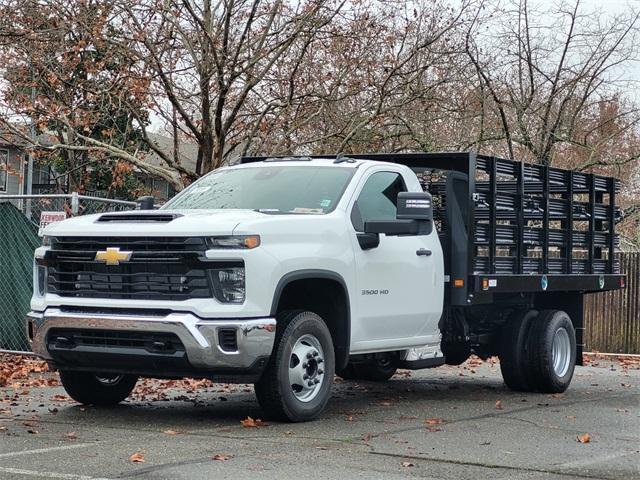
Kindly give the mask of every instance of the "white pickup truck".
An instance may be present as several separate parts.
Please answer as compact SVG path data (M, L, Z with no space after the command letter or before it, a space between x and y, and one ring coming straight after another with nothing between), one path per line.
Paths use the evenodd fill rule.
M142 210L77 217L46 227L41 247L35 251L34 292L26 324L33 351L58 370L66 392L78 402L100 405L119 403L130 394L140 376L163 378L199 377L221 382L255 383L256 396L267 417L304 422L320 415L330 398L334 372L347 379L387 381L399 367L414 369L461 363L473 352L483 358L499 354L505 384L521 391L564 392L582 355L582 294L624 287L625 280L613 255L618 240L614 232L616 183L614 179L466 153L306 157L246 158L237 166L221 168L200 179L157 210Z

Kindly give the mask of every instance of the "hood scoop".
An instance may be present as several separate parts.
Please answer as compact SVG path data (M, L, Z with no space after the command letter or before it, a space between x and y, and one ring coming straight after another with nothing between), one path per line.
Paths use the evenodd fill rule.
M97 222L102 223L167 223L183 216L182 214L172 213L139 213L136 212L132 213L104 214L97 219Z

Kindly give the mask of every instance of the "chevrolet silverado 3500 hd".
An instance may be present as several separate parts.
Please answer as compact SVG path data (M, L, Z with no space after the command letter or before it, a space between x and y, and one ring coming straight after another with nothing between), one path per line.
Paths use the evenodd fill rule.
M616 179L467 153L420 153L314 157L244 158L239 165L219 169L198 180L159 209L103 214L74 218L46 227L41 247L35 251L34 292L26 324L33 351L58 370L65 390L78 402L100 405L117 403L129 396L139 376L166 378L199 377L221 382L253 382L258 400L268 417L292 421L311 420L322 412L330 397L334 372L346 379L388 380L399 367L414 369L461 363L473 352L483 358L498 354L505 384L521 391L564 392L582 358L583 294L625 287L614 253L619 241L614 229L620 211L615 207Z

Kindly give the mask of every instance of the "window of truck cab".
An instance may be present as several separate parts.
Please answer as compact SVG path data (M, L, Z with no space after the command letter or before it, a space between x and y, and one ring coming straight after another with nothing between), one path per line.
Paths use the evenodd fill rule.
M360 191L351 211L351 221L354 228L358 232L364 232L364 222L374 220L392 220L396 219L397 211L397 201L398 193L407 191L406 185L401 173L389 171L378 171L369 175Z
M248 209L270 214L328 214L336 208L356 169L347 167L314 165L302 166L270 165L267 166L231 168L214 171L193 184L164 205L161 209Z

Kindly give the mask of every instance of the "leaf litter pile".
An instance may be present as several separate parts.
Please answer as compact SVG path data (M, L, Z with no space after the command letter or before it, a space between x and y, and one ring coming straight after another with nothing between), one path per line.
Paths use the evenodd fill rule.
M0 354L0 387L7 387L15 389L23 388L60 386L57 375L52 375L46 363L33 357L18 355Z

